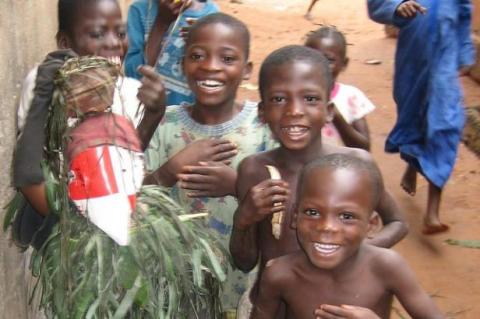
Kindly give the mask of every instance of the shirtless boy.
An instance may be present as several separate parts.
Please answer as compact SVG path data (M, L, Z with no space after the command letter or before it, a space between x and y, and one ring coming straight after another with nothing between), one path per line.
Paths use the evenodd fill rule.
M234 217L234 225L230 242L230 250L236 266L244 271L252 270L260 257L260 273L268 260L300 250L295 230L290 227L294 213L295 193L298 175L305 164L320 156L336 153L346 153L373 162L371 155L364 150L335 146L322 143L321 130L325 123L332 119L333 113L329 98L332 86L332 80L327 59L319 52L310 48L295 45L278 49L268 56L261 67L259 84L261 97L259 108L260 117L267 123L281 146L271 151L255 154L244 159L238 168L237 191L239 206ZM375 209L381 217L385 226L375 237L367 239L368 243L389 248L406 235L407 229L402 214L391 196L382 187L380 201ZM285 211L279 240L272 236L271 214L280 211ZM264 165L273 165L279 170L282 180L271 180Z
M287 305L287 318L303 319L312 318L322 319L335 318L390 318L392 296L396 296L402 305L412 318L427 319L444 318L428 295L418 284L412 271L400 255L395 251L366 244L365 239L372 224L373 210L377 205L383 187L380 173L375 165L346 154L332 154L313 161L305 166L299 181L295 220L298 239L302 250L270 261L265 268L260 283L258 296L252 318L273 319L282 299Z

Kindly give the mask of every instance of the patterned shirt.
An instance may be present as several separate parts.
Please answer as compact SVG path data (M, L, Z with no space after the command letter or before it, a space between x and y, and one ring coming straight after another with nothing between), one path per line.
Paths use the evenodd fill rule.
M331 93L331 100L339 112L343 117L347 123L351 124L355 121L364 117L375 109L375 107L369 99L358 88L348 85L336 82L334 88ZM327 143L337 145L344 145L342 138L333 123L330 122L325 124L322 130L322 140Z
M238 153L232 160L231 167L236 168L243 158L252 154L273 148L275 143L267 126L261 123L257 116L257 103L245 102L243 109L232 119L224 123L216 125L203 125L196 122L190 117L189 106L185 104L181 105L169 106L162 122L157 129L146 152L146 163L147 169L152 171L163 165L166 161L189 144L200 139L213 138L220 138L229 140L237 145ZM206 212L210 214L207 220L208 226L218 237L228 252L229 241L233 222L233 215L238 205L236 199L231 196L215 198L208 197L198 198L189 198L184 190L179 188L175 185L171 190L171 196L184 207L187 213L199 213ZM238 270L233 270L230 266L228 277L223 289L222 302L224 309L236 308L239 299L247 286L248 276Z
M176 28L172 30L173 24L168 28L162 42L167 45L163 50L162 54L158 59L155 66L157 71L162 77L166 89L167 99L167 105L175 105L183 103L194 103L194 97L188 86L184 75L182 71L181 61L184 54L184 40L180 34L180 30L184 27L188 26L187 19L198 19L202 17L218 11L218 7L212 0L208 0L200 8L195 9L190 8L183 12ZM158 12L158 0L137 0L131 4L128 14L127 25L127 29L129 41L129 45L125 60L125 71L127 76L140 79L141 75L137 71L138 66L146 63L144 48Z

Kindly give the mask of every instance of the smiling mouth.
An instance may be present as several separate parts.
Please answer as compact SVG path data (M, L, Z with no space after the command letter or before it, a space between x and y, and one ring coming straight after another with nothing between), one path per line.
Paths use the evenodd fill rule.
M223 88L224 87L224 83L214 80L203 80L201 81L197 81L197 86L202 89L206 91L213 92L217 91Z
M340 247L340 245L334 244L318 243L314 243L314 247L316 251L322 254L326 255L335 253Z
M310 128L303 126L294 125L290 126L286 126L281 128L282 132L286 133L288 136L293 137L300 137L304 135L309 129Z

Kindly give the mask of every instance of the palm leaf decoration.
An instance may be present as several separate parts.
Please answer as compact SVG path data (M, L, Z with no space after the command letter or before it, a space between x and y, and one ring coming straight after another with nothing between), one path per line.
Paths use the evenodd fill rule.
M450 245L459 246L463 247L468 248L480 249L480 240L460 240L452 239L448 239L444 241Z
M213 238L196 216L189 216L167 195L165 190L157 186L144 186L137 198L137 210L133 217L133 226L131 230L131 240L129 246L120 246L85 218L79 215L68 197L68 168L64 157L69 134L67 119L66 98L61 89L68 81L70 74L89 68L102 67L111 68L110 62L102 58L84 57L70 61L59 71L56 90L53 97L47 128L47 140L43 168L46 184L46 192L51 214L58 214L60 221L41 250L34 253L31 266L32 272L39 279L32 295L39 295L40 305L48 318L189 318L221 318L220 293L221 283L225 278L227 259L220 243Z

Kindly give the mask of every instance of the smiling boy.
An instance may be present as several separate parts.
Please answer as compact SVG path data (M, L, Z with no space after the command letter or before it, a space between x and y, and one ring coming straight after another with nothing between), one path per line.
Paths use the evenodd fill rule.
M417 283L413 273L401 256L392 250L365 244L365 240L373 220L373 211L379 201L383 187L381 175L377 167L373 164L345 154L332 154L316 160L306 165L301 174L299 181L294 227L302 250L270 261L265 268L261 279L258 296L252 318L257 319L265 319L274 318L282 300L286 303L286 319L293 318L298 319L317 318L321 319L336 318L389 318L393 296L397 297L402 305L412 318L425 319L443 317L430 298Z
M305 164L321 156L336 153L346 153L373 162L370 153L359 149L335 146L323 143L321 132L323 125L332 119L333 113L329 98L333 82L327 59L317 51L303 46L293 45L276 50L268 56L261 67L259 84L262 101L259 106L260 117L268 124L281 146L273 150L249 156L240 165L238 170L237 191L239 206L235 214L233 231L230 242L230 250L236 266L245 271L253 269L260 258L260 273L268 260L300 250L295 231L290 226L293 220L293 205L295 201L298 175ZM385 226L375 237L369 239L369 243L389 248L406 234L406 227L402 214L391 196L382 187L380 200L375 210L380 214ZM281 228L282 234L278 240L272 236L271 214L283 211L284 218ZM264 165L273 165L280 171L281 180L271 180ZM256 295L255 289L252 298L253 303Z

